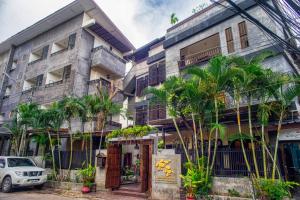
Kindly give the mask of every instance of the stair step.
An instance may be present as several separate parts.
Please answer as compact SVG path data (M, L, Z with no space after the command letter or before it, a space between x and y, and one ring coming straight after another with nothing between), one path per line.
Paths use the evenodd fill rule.
M111 192L116 195L129 196L134 197L138 197L142 198L147 199L148 195L147 197L147 194L139 192L133 191L120 190L116 190L116 191Z
M125 187L121 187L117 190L121 191L125 191L134 192L141 193L140 190L140 188L133 188L127 187L129 188Z

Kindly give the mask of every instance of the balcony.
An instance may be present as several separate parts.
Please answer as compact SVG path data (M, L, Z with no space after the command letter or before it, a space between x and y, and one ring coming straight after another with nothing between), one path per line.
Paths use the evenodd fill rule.
M99 47L93 49L92 56L92 67L94 67L98 66L104 70L109 72L114 76L117 78L120 78L124 76L125 74L126 65L126 61L115 54L103 46L99 46Z
M185 56L179 61L178 62L178 66L181 70L182 69L188 66L200 64L201 63L207 61L213 57L221 54L221 47L217 46L219 47L216 47L209 49L208 50L199 52Z

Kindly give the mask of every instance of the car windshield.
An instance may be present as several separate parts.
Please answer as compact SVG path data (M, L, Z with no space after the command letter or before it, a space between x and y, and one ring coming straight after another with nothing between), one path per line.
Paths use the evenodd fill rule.
M6 159L8 160L8 167L28 167L35 166L35 165L30 159L24 158L10 158Z

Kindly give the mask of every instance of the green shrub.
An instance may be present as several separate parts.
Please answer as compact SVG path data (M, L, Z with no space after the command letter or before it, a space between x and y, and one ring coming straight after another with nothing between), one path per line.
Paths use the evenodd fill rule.
M228 192L229 196L236 197L240 197L241 196L240 193L233 188L234 189L228 189Z
M258 195L261 197L266 198L270 200L281 200L285 198L285 197L289 197L291 196L290 191L292 188L299 185L298 183L286 181L269 179L258 179L256 182L256 187L258 191Z
M148 135L151 131L155 130L155 129L151 127L146 125L144 126L137 125L132 127L122 129L114 130L105 137L108 139L120 137L128 138L141 137Z

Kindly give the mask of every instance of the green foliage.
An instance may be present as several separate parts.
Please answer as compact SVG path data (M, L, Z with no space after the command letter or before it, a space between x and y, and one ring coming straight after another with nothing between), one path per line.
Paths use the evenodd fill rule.
M172 13L170 19L170 23L173 25L177 23L178 21L178 19L175 13Z
M257 189L260 196L266 198L267 198L270 200L281 200L285 198L286 197L291 197L290 190L291 189L295 187L300 185L298 183L286 181L269 179L257 179L256 182L256 189Z
M163 149L164 147L164 143L162 139L161 138L158 142L158 147L159 149Z
M228 189L228 192L229 196L236 197L240 197L241 196L240 193L233 188L234 189Z
M82 168L84 169L79 170L79 173L81 176L84 186L86 186L90 187L89 185L92 183L94 183L96 171L96 168L93 166L89 164L87 168Z
M141 137L148 135L150 132L155 130L155 129L151 127L146 125L147 126L141 126L137 125L132 127L122 129L114 130L105 137L108 139L120 137L128 138Z
M191 163L185 163L185 167L187 168L187 173L184 175L180 175L183 181L183 185L185 188L187 192L187 197L196 197L194 196L204 197L208 195L208 193L212 186L212 180L210 176L207 179L206 174L206 166L201 166L203 165L198 166L190 162ZM205 163L205 165L207 165L205 157L201 157L199 163Z

